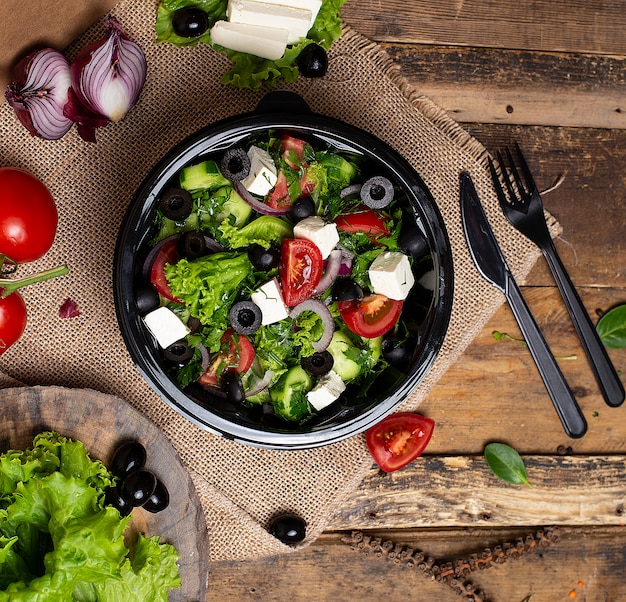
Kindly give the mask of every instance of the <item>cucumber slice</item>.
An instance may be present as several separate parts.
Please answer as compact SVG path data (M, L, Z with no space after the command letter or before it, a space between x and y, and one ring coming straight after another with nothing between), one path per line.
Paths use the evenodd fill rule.
M348 337L342 332L338 330L334 332L330 345L327 349L333 357L334 362L333 366L333 370L346 382L359 376L361 369L358 363L349 357L354 357L360 352L352 343Z
M216 162L212 160L206 160L182 169L180 173L180 187L186 190L191 191L203 189L216 189L231 184L221 173Z

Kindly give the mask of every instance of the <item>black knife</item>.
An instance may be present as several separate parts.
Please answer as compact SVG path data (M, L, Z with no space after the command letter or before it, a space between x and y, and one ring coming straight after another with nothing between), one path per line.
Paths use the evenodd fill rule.
M479 272L488 282L503 292L510 306L564 428L567 435L573 438L583 437L587 429L587 424L578 404L526 303L516 282L505 260L482 206L470 175L466 173L461 173L461 217L468 248Z

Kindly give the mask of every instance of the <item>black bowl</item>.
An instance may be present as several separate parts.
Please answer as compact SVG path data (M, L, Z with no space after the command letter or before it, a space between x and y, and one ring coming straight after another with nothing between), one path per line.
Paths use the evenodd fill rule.
M453 271L450 244L442 217L430 192L409 163L388 145L366 132L337 120L313 113L299 95L283 91L267 94L254 112L221 121L197 132L169 151L147 176L132 200L122 223L115 251L113 276L114 296L118 322L129 352L139 371L154 390L177 411L198 426L233 440L253 446L280 449L304 449L330 444L364 431L390 413L413 392L433 364L444 340L450 317L453 295ZM406 369L390 368L384 371L364 396L352 386L334 403L304 425L289 424L264 415L258 407L235 406L197 386L183 392L168 375L166 363L158 346L146 329L137 308L136 291L141 280L141 269L151 235L155 207L161 192L171 185L181 168L206 156L217 155L251 137L258 136L269 130L288 133L361 156L364 161L376 165L377 172L385 174L404 192L417 225L426 237L430 250L429 268L434 290L419 289L424 293L418 300L413 294L404 304L404 314L414 330L416 344Z

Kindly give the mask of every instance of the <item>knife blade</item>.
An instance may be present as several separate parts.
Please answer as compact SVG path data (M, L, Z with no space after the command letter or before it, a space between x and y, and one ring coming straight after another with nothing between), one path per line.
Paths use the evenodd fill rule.
M567 435L573 438L583 437L587 429L587 423L578 404L523 297L506 261L488 220L470 175L465 172L461 174L461 220L469 252L480 274L492 285L501 291L505 296L517 322Z

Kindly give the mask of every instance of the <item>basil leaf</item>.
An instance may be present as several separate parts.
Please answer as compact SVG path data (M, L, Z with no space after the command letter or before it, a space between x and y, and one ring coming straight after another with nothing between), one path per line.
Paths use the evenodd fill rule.
M626 347L626 303L612 309L605 314L597 323L596 329L604 345L611 348L622 348Z
M532 487L527 478L525 465L522 459L516 450L506 444L498 443L490 443L485 447L484 454L487 463L494 474L503 481L514 484L523 484Z

